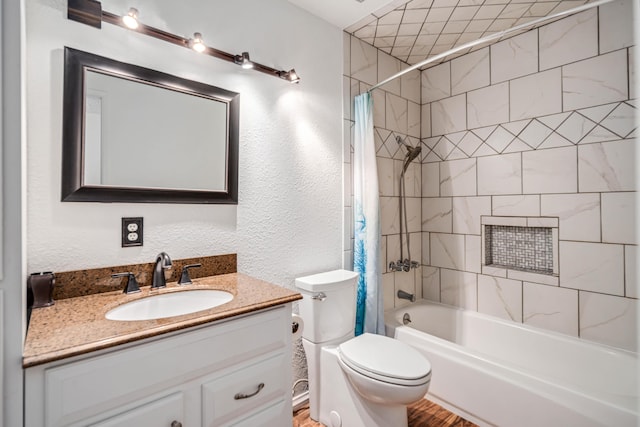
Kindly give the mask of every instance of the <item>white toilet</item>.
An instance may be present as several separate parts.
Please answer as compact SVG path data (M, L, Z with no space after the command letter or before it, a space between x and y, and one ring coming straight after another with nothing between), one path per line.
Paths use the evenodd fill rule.
M295 284L304 297L300 304L300 314L304 320L303 341L308 367L310 411L311 418L330 427L366 427L379 426L407 427L407 413L406 406L423 398L429 388L431 369L429 361L415 349L404 343L385 336L370 334L364 334L354 338L357 273L344 270L336 270L296 279Z

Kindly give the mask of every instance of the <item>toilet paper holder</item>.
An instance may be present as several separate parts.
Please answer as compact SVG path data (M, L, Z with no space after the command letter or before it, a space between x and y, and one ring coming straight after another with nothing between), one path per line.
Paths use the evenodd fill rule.
M302 317L301 317L297 314L292 314L291 330L293 337L292 335L292 340L296 340L302 336L302 334L304 327L304 321Z

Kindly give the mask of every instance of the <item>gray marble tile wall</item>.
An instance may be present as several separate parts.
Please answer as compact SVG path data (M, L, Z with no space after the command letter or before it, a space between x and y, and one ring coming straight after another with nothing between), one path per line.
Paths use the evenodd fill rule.
M636 127L637 95L633 62L634 57L632 0L622 0L563 19L423 71L421 77L421 137L423 152L421 177L422 241L422 294L425 298L627 349L637 349L638 284L636 278ZM559 286L525 280L515 280L481 273L480 215L559 217ZM392 123L380 137L381 144L396 125Z
M421 89L420 72L416 70L374 91L374 130L380 193L382 239L380 268L383 273L383 282L385 309L401 306L409 302L396 298L397 289L416 294L417 298L422 298L422 272L420 267L405 273L389 271L389 262L400 259L399 191L400 179L405 151L395 140L398 136L412 146L421 145ZM352 170L353 146L353 100L355 96L365 91L378 82L408 66L390 55L344 32L344 73L343 77L344 99L343 109L344 113L344 203L343 244L344 254L343 267L352 270L353 260L353 181ZM410 247L413 260L422 262L422 170L421 159L417 159L407 169L404 179L407 204L408 228L410 235ZM403 253L407 257L407 248L405 239Z

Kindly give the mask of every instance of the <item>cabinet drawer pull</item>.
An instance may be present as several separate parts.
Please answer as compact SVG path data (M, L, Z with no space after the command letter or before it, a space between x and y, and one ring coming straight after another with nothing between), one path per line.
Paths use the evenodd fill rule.
M171 424L171 426L169 427L182 427L182 423L178 421L176 421L174 420Z
M263 389L265 385L264 383L260 383L258 386L256 391L252 393L247 395L248 394L239 393L235 394L234 398L235 400L239 400L248 398L252 397L256 395Z

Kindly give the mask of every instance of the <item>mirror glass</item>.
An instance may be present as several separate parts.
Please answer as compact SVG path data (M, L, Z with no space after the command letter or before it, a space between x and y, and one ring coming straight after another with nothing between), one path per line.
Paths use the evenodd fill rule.
M216 99L183 92L86 68L84 78L85 83L84 134L84 159L83 180L85 185L103 185L107 186L225 191L227 187L226 179L227 129L227 103Z
M65 47L65 69L63 143L62 201L205 203L237 203L238 136L239 94L227 90Z

